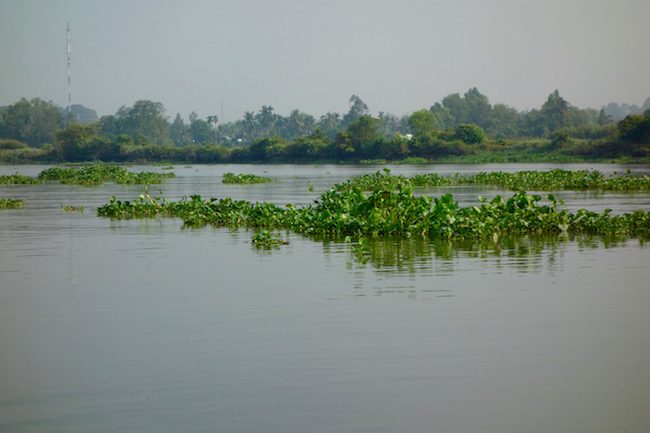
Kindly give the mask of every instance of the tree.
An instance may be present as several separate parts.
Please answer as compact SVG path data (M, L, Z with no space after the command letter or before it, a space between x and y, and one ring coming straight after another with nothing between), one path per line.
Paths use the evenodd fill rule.
M69 111L72 116L73 121L79 123L92 123L97 122L98 118L96 111L92 109L86 107L80 104L73 104L69 107Z
M410 131L414 134L418 135L431 134L436 128L437 120L436 116L431 110L419 110L412 113L408 120Z
M465 116L464 123L472 123L480 126L484 128L489 125L492 108L487 97L481 93L475 86L466 92L464 96L465 110Z
M646 144L650 143L650 116L644 115L630 115L618 123L617 127L620 139L625 143L634 144Z
M169 134L169 125L164 116L165 109L162 103L145 100L139 100L134 103L133 107L128 110L125 118L128 134L137 141L142 137L146 142L156 144L169 144L171 140Z
M457 126L455 134L455 138L460 140L467 144L479 144L485 141L487 137L483 129L477 125L473 124L462 124Z
M401 122L400 118L393 114L387 113L381 111L379 112L380 128L383 135L388 137L401 132Z
M315 125L315 120L313 116L299 111L300 110L293 110L288 117L283 120L283 136L288 139L305 136L310 134L314 131Z
M56 133L56 139L55 148L60 159L64 161L84 161L90 159L91 155L91 143L97 136L97 131L94 126L90 126L78 124L70 124L67 128Z
M73 123L64 129L57 131L56 136L55 149L60 160L65 161L84 161L95 160L112 161L119 160L121 148L119 142L115 141L111 141L104 137L98 136L97 126L93 124L77 124Z
M439 103L435 103L429 110L435 115L434 126L437 129L444 130L455 127L455 118L452 114L449 108L445 107Z
M286 142L280 137L274 136L257 140L251 144L248 150L250 159L254 161L267 161L276 156L280 155L286 146Z
M190 120L189 131L191 137L191 141L196 144L205 144L210 143L215 141L215 136L214 131L210 124L206 121L198 118L198 116L196 113L192 112L189 117Z
M355 152L360 153L362 152L368 154L367 149L376 141L381 137L379 130L381 123L379 119L369 116L361 116L361 117L348 126L346 130L351 145Z
M255 121L258 126L258 137L268 137L272 135L277 135L277 125L279 122L279 116L273 112L274 108L271 106L262 106L258 113L255 116Z
M0 115L0 137L18 140L27 143L31 146L38 147L42 146L47 143L53 143L55 138L55 131L63 127L63 116L60 108L39 98L35 98L29 101L23 97L21 100L5 108Z
M502 104L495 104L492 109L490 119L490 123L486 131L499 138L513 137L519 135L519 125L521 116L519 112L513 108Z
M561 97L557 89L549 95L546 101L542 106L540 110L540 120L543 124L546 130L544 134L545 136L569 125L570 108L569 104L565 99Z
M173 142L176 146L184 146L192 141L191 135L188 128L185 124L179 113L178 112L175 118L170 127L170 137Z
M340 114L336 113L329 112L321 116L316 126L319 129L329 138L332 139L335 137L341 126L342 120Z
M286 156L294 160L313 160L322 158L329 143L327 138L318 128L314 133L308 136L299 137L288 145L286 149Z
M442 106L448 111L452 124L447 127L454 127L458 125L467 121L467 107L464 100L458 93L448 95L442 99Z
M342 121L342 126L346 127L348 126L363 116L367 116L369 113L368 106L356 95L352 95L349 100L350 106L348 113L343 116Z

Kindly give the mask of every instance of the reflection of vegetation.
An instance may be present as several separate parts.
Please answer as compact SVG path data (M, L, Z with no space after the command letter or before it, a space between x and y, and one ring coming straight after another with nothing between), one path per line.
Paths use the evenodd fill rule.
M24 207L24 201L19 199L5 198L0 198L0 209L13 209L20 208Z
M478 259L490 259L490 266L508 266L524 272L528 272L540 268L544 259L553 263L561 252L561 247L569 242L575 242L580 249L608 248L617 246L627 241L625 237L582 236L524 236L499 238L496 242L491 240L451 239L393 238L361 239L352 245L350 250L356 262L361 265L368 265L377 270L393 271L410 273L429 272L435 259L446 262L446 271L453 271L452 260L464 257ZM330 245L326 240L323 245Z
M223 175L222 182L226 184L249 184L268 183L272 181L272 179L268 177L265 177L252 174L240 174L236 175L232 173L228 172Z
M650 191L650 177L646 176L618 175L606 176L596 170L582 170L574 171L558 169L547 171L523 171L508 173L499 171L493 172L483 172L473 175L465 175L441 176L435 173L418 174L409 178L402 176L391 175L388 169L356 177L338 186L340 190L356 187L366 191L372 191L384 188L393 188L399 184L409 184L415 186L432 187L454 185L492 185L516 191L532 190L539 191L575 190L640 191Z
M72 168L53 167L45 170L39 174L38 178L42 180L54 180L66 184L72 184L90 186L99 185L107 181L112 181L119 184L159 184L166 178L171 178L175 177L174 173L139 172L135 173L129 172L122 167L109 165L96 164L94 165Z

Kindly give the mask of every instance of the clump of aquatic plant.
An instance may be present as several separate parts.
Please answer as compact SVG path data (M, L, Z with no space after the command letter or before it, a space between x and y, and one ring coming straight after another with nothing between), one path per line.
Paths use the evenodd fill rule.
M0 184L6 185L29 184L36 184L43 183L43 181L32 177L16 173L11 175L0 175Z
M261 230L255 232L252 237L251 241L253 245L257 247L266 248L270 248L288 244L286 240L282 239L280 235L272 232L268 230Z
M345 191L354 189L358 189L364 191L369 191L389 189L390 190L394 189L399 185L410 185L411 181L406 177L399 175L392 175L390 169L386 169L372 173L354 177L347 181L337 184L332 188L336 191Z
M62 208L63 211L69 213L77 212L79 213L83 213L84 211L84 206L67 205L63 205Z
M230 172L228 172L223 174L222 182L226 184L252 184L267 183L272 182L272 178L250 174L238 174L236 175Z
M114 198L107 204L98 209L98 215L116 218L139 218L157 216L181 217L186 225L195 226L209 225L263 229L285 229L311 236L328 237L406 237L415 236L446 239L498 239L503 236L537 234L581 233L594 234L610 234L647 237L650 232L650 212L640 211L619 215L607 211L600 213L583 210L573 213L560 209L561 202L552 195L547 196L548 204L541 204L542 196L518 192L508 199L498 196L489 201L484 199L477 206L461 207L450 193L434 198L413 195L413 185L400 179L396 181L381 178L379 182L385 183L368 192L348 182L337 185L322 194L314 204L307 206L290 205L283 207L268 203L254 203L225 199L205 199L195 196L175 202L154 199L144 195L134 202L123 202Z
M175 177L174 173L138 172L134 173L128 171L122 167L111 165L96 164L88 166L66 168L60 167L52 167L41 172L38 177L40 180L55 181L65 184L71 184L89 186L96 186L108 181L114 182L118 184L160 184L164 179Z
M12 209L23 208L24 206L24 201L19 199L7 198L0 198L0 209Z
M613 191L650 191L650 176L633 176L629 174L607 176L596 170L579 170L575 171L559 169L547 171L521 171L513 173L508 173L499 171L493 172L483 172L469 176L456 176L452 178L453 182L459 184L485 184L494 185L514 190L556 191L561 190L590 190Z
M97 212L99 216L105 216L118 219L145 218L159 216L176 216L167 208L171 205L162 199L153 198L146 192L139 196L136 200L130 201L122 201L118 200L114 197L106 204L98 208Z
M400 175L392 175L388 169L363 175L354 178L337 186L338 190L355 187L368 191L394 187L399 184L408 184L418 187L434 187L454 185L492 185L516 191L598 190L603 191L650 191L650 176L634 176L630 174L606 176L597 170L582 170L574 171L558 169L547 171L522 171L510 173L500 171L492 172L483 172L472 175L462 175L442 176L435 173L418 174L408 178Z

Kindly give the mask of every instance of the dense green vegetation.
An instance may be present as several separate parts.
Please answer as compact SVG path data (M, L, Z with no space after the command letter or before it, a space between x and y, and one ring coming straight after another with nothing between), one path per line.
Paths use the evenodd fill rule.
M67 205L63 205L62 208L63 211L67 213L75 213L73 212L83 213L84 211L84 206Z
M105 182L110 181L120 184L160 184L164 179L176 177L174 173L139 172L134 173L127 171L125 168L113 165L95 164L91 165L78 167L52 167L42 171L36 178L18 174L0 176L0 184L35 184L42 183L46 181L57 181L64 184L71 184L91 186L99 185Z
M283 240L279 234L272 232L268 230L261 230L254 233L251 239L252 244L257 247L267 249L279 246L288 244L287 240Z
M267 183L272 182L272 178L250 174L240 174L236 175L232 173L228 172L223 174L222 183L229 184L252 184Z
M559 208L559 201L552 195L548 196L549 204L540 204L542 197L519 192L507 199L498 196L489 201L483 199L479 206L460 207L450 194L435 198L414 195L412 184L387 178L387 182L365 193L362 188L349 182L335 186L323 193L314 205L299 207L292 205L281 207L267 203L253 203L226 198L205 200L198 196L176 202L169 202L142 195L136 201L120 201L113 197L109 203L98 208L98 215L114 218L142 218L159 216L180 217L188 227L209 225L261 229L285 229L311 236L354 237L417 236L448 239L494 239L511 235L577 233L606 235L611 234L646 237L650 229L650 212L640 211L615 216L608 211L599 213L583 210L572 213Z
M44 182L40 179L15 173L11 175L0 175L0 185L8 185L29 184L35 184Z
M0 209L13 209L20 208L24 207L24 201L19 199L8 198L4 198L0 197Z
M171 178L175 177L175 173L139 172L135 173L129 172L123 167L109 165L96 164L88 166L64 168L60 167L54 167L44 170L39 174L38 178L42 180L55 181L66 184L84 185L88 186L99 185L105 182L110 181L120 184L159 184L166 178Z
M580 170L574 171L558 169L547 171L522 171L510 173L500 171L490 172L481 172L474 175L462 175L442 176L435 173L419 174L409 177L392 175L388 169L356 177L335 187L339 190L358 188L364 191L371 191L388 188L394 188L398 185L410 185L420 187L433 187L455 185L492 185L516 191L531 191L588 190L611 191L650 191L650 176L633 176L629 174L606 176L596 170Z
M131 107L123 106L113 115L103 116L95 122L83 123L65 119L60 108L39 99L21 100L0 110L0 161L9 163L30 162L114 161L119 162L169 161L199 163L238 162L302 162L321 161L354 162L373 160L396 161L439 161L492 162L572 161L611 158L650 158L650 104L644 113L637 107L622 119L613 120L605 110L582 109L572 106L555 90L538 109L521 112L502 104L493 104L475 87L462 94L450 94L428 108L400 117L381 112L376 116L371 115L367 105L356 95L351 96L349 110L346 114L328 113L318 118L294 109L287 117L277 114L271 106L264 106L257 112L246 112L241 120L223 123L214 115L201 119L192 112L187 124L178 113L170 123L162 103L139 99Z

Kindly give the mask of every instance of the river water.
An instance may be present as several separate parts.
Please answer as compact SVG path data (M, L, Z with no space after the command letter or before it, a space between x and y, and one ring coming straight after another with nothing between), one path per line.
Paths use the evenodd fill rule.
M96 216L94 209L114 195L121 199L134 199L144 187L107 184L96 188L48 184L23 186L0 186L0 196L25 199L25 209L0 211L0 432L243 432L537 433L649 432L650 423L650 248L636 239L556 238L503 239L500 245L388 239L370 243L368 255L357 257L349 243L311 240L292 233L281 233L290 244L269 251L251 246L251 232L216 228L183 229L178 219L114 221ZM149 188L149 193L175 199L193 194L279 203L310 203L329 186L355 175L376 171L380 166L176 165L177 178ZM567 208L624 211L650 208L650 194L561 192ZM550 169L553 165L392 166L392 172L407 175L434 171L445 174L495 170ZM275 182L261 185L222 185L221 176L225 171L265 174ZM463 204L475 202L478 195L511 194L491 187L464 187L451 190ZM596 168L604 172L650 172L650 166L563 165L571 169ZM0 174L38 174L43 166L0 166ZM84 212L63 212L62 205L84 206ZM136 166L132 170L157 170L161 167ZM420 190L433 195L450 190Z

